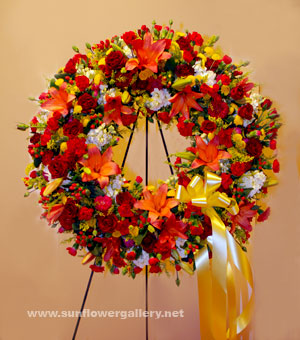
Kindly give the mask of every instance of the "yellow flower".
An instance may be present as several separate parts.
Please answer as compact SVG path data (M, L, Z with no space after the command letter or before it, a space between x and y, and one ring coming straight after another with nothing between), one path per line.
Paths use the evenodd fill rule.
M131 97L128 91L124 91L122 95L122 102L123 104L127 104L131 101Z
M55 81L55 85L59 87L63 84L64 80L65 79L60 78Z
M215 60L220 60L221 58L219 54L215 53L212 55L212 59Z
M84 127L86 127L90 121L90 118L86 117L81 120L81 121Z
M101 76L100 73L97 73L94 78L94 81L95 85L99 85L101 80Z
M104 57L102 58L98 61L98 65L105 65L105 58Z
M112 234L113 237L120 237L121 236L121 232L116 230L116 232L115 230Z
M221 88L221 93L225 95L226 97L228 95L230 91L230 87L227 85L223 85Z
M129 226L129 230L130 234L134 237L137 237L139 233L139 228L136 226L131 225Z
M205 52L209 57L213 55L214 53L214 49L210 47L206 47L204 50Z
M236 143L237 143L241 142L243 138L241 134L235 134L232 136L232 140Z
M82 106L78 105L77 104L74 108L74 111L72 111L76 114L77 113L81 113L82 111Z
M148 231L152 233L156 232L155 231L155 228L151 225L148 225Z
M234 124L237 125L242 125L243 123L243 119L238 115L237 115L234 120Z
M60 144L60 150L61 152L65 152L67 149L67 144L68 143L64 142Z

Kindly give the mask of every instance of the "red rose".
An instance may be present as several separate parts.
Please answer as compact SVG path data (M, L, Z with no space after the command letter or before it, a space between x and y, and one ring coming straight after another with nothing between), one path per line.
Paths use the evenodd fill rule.
M78 219L81 220L90 220L92 218L94 210L92 208L88 208L84 206L79 210L79 214Z
M187 50L183 51L183 59L188 63L189 63L195 58L195 54L193 52L189 51L185 51Z
M224 74L220 77L220 79L223 85L229 85L231 82L231 80L229 76Z
M225 54L222 60L225 64L230 64L232 62L232 58L226 55Z
M176 40L176 41L180 47L181 50L185 50L187 51L192 49L192 47L190 43L190 40L186 37L180 37L180 38Z
M50 131L47 127L40 139L41 143L42 146L46 146L49 141L51 140L51 136L52 136Z
M112 233L116 228L118 220L116 216L113 214L111 214L107 216L97 216L98 226L103 233Z
M83 138L79 138L75 137L77 138L73 138L67 141L67 149L64 155L69 162L70 163L74 163L78 160L82 158L82 157L87 151L87 146L85 143L85 139Z
M163 123L168 124L171 120L171 118L168 112L159 112L158 115L158 119L162 121Z
M276 140L271 140L270 143L270 145L269 145L272 150L275 150L277 146L277 144Z
M176 66L175 73L177 76L178 77L185 77L189 75L194 75L194 70L192 66L188 64L180 64Z
M112 205L112 199L108 196L97 196L94 201L95 201L95 208L99 211L103 212L107 212L107 211Z
M129 114L122 114L121 117L122 124L125 126L127 126L133 123L137 120L137 115Z
M126 254L126 258L130 261L134 260L136 257L136 253L134 251L130 251L130 252Z
M233 181L230 175L231 174L222 173L221 176L222 180L221 184L224 189L227 190L232 183Z
M197 236L201 236L199 235L203 234L203 228L199 226L195 226L193 225L189 227L191 228L190 229L191 235Z
M116 70L120 69L125 66L126 60L122 52L120 51L113 51L107 55L105 59L106 65L110 70Z
M69 166L68 162L64 156L60 155L59 155L55 157L54 158L50 163L48 168L52 176L52 178L63 178L67 176L69 170Z
M226 102L224 102L220 96L215 96L215 97L212 102L212 109L210 106L208 109L208 114L213 117L219 118L219 117L223 119L224 118L226 118L229 112L229 108Z
M153 265L155 266L151 266L149 272L152 273L158 273L162 272L161 268L159 266Z
M213 122L209 120L206 120L202 122L201 126L201 130L205 133L207 133L207 134L212 132L215 131L216 127L216 126L215 122Z
M190 37L188 38L196 44L194 45L201 46L202 46L203 42L203 39L201 35L197 32L192 32L194 33L189 33L188 37Z
M66 73L72 74L76 73L76 69L75 66L76 64L73 59L69 59L69 60L65 66L64 71Z
M90 112L90 110L95 109L97 105L96 99L91 96L90 94L86 93L85 93L79 97L78 100L78 106L79 104L82 108L83 112Z
M230 93L231 97L235 100L239 100L243 98L243 97L245 93L244 88L241 84L237 86L232 89Z
M122 236L130 234L129 233L129 226L130 224L128 220L124 220L122 221L118 221L118 223L116 227L116 230L120 232Z
M52 159L54 154L53 153L51 150L45 150L43 155L42 158L42 163L45 165L49 165Z
M131 45L134 40L136 40L137 37L135 32L131 31L124 33L121 37L127 45Z
M233 175L238 177L242 175L246 172L246 167L245 163L237 162L236 162L231 165L231 172Z
M132 217L134 215L132 211L131 212L131 208L130 204L124 203L126 204L123 204L118 207L118 211L121 217Z
M76 137L79 134L83 132L83 126L79 120L75 119L73 119L73 120L67 123L63 126L63 131L65 136L69 136L67 137L72 138Z
M152 253L154 251L154 247L156 242L156 238L155 237L152 233L148 232L147 232L146 236L143 239L142 243L141 243L143 250L147 252L148 253Z
M78 87L80 91L84 91L89 85L89 80L86 76L82 75L80 76L76 76L75 78L76 86Z
M187 187L188 184L190 183L191 179L187 176L186 175L184 172L179 172L178 175L178 184L180 185L184 185L182 186Z
M264 110L265 110L269 109L272 105L272 101L268 99L265 99L261 105Z
M120 205L127 204L132 208L136 200L130 193L126 191L127 192L123 192L119 193L116 197L116 203Z
M62 115L58 112L55 112L52 117L48 119L47 123L47 127L52 131L57 131L59 128L59 119L60 119Z
M185 123L185 119L184 117L180 117L178 120L178 122L177 126L178 130L181 135L186 137L188 136L192 136L192 130L195 125L195 124L191 122L189 123Z
M262 145L259 140L258 140L255 138L251 138L247 141L246 146L246 150L248 153L250 155L254 157L258 157L261 155L263 146Z
M280 170L280 164L278 160L276 158L273 162L272 168L273 168L274 173L278 173Z
M221 60L214 60L210 58L207 58L205 65L207 69L211 70L212 71L216 71L218 67L221 62Z
M238 115L243 118L249 120L251 120L253 116L253 106L251 104L247 103L247 104L243 106L238 109Z
M113 256L113 264L117 267L122 267L126 266L126 262L119 256Z
M228 148L232 147L233 144L231 138L233 130L233 128L229 128L225 130L224 129L220 130L219 134L218 135L219 139L219 143L222 145L224 145Z
M75 221L78 213L78 208L76 205L74 200L70 198L68 198L63 211L59 217L58 219L62 227L66 230L70 230L72 229L72 225Z

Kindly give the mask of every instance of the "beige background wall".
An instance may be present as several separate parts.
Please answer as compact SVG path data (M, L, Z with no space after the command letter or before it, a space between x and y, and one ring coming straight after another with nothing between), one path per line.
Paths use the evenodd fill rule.
M299 41L300 0L273 0L181 1L177 0L125 1L78 1L1 0L0 5L1 68L0 72L1 122L1 197L1 239L0 340L70 340L76 319L28 319L26 310L34 309L57 310L71 310L79 308L89 274L88 268L80 265L79 260L67 255L64 246L59 244L59 238L55 231L49 229L45 222L39 220L40 208L36 205L37 195L27 199L23 199L24 188L20 180L28 160L26 152L26 134L15 130L15 123L29 120L37 108L25 98L38 95L45 87L44 78L51 75L68 60L72 53L71 46L75 44L82 48L87 40L92 43L144 24L150 24L153 18L162 23L167 23L170 17L175 21L175 28L183 26L207 34L220 34L222 49L236 60L250 60L254 80L261 83L263 93L274 99L283 117L285 125L280 134L279 147L282 172L279 176L280 186L272 190L271 207L273 213L267 222L256 227L253 238L253 264L257 301L253 324L253 340L300 340L300 262L299 181L296 163L296 147L300 148L299 129L300 60ZM185 309L184 319L150 320L150 340L166 340L199 339L196 287L196 278L183 275L180 289L175 286L174 279L163 276L150 278L150 309ZM144 279L141 275L134 281L129 278L95 275L86 308L109 310L143 308L144 298ZM109 340L124 339L139 340L144 338L144 320L96 319L82 319L77 340ZM159 137L153 129L151 136L151 179L168 176L168 168L164 167L160 173L154 165L163 161L163 153L153 154L161 148ZM135 140L127 164L132 168L138 154L143 149L142 132ZM181 139L174 141L168 136L171 151L176 149ZM142 162L136 170L143 174Z

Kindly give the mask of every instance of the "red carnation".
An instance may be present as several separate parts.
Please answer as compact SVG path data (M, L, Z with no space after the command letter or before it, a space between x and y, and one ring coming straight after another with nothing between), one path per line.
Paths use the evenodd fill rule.
M63 155L59 155L55 157L54 158L50 163L49 166L49 170L52 176L52 178L63 178L67 176L69 168L69 164L65 157Z
M199 226L195 226L194 225L190 226L190 229L191 235L198 236L202 235L203 233L203 228Z
M218 135L219 139L219 143L222 145L224 145L228 148L232 147L233 143L232 142L231 135L232 137L233 128L229 128L225 130L224 129L220 130L219 134Z
M192 130L195 125L195 124L191 122L189 123L185 123L185 119L184 117L180 117L178 120L178 122L177 126L178 130L181 135L186 137L188 136L192 136Z
M63 129L64 135L70 138L74 138L75 137L79 134L83 132L83 126L79 120L75 119L73 119L73 120L67 123L63 126Z
M46 146L49 141L51 140L51 136L52 136L50 131L47 127L40 139L41 143L42 146Z
M72 225L75 221L77 216L78 211L78 207L76 205L74 200L70 198L68 198L63 211L59 217L58 219L62 227L66 230L70 230L72 229Z
M64 71L66 73L72 74L76 73L76 69L75 65L76 65L75 61L73 59L69 59L69 60L65 66Z
M96 108L97 104L96 99L91 96L90 94L86 93L85 93L79 97L78 100L78 106L79 104L82 108L83 112L88 112L91 110Z
M158 119L162 121L163 123L168 124L169 124L169 123L171 120L171 118L168 112L159 112L158 115Z
M76 76L75 78L76 86L78 87L80 91L84 91L89 85L89 80L86 76L82 75L83 76Z
M271 140L270 143L270 145L269 145L272 150L275 150L277 146L277 144L276 140Z
M137 115L129 114L121 114L121 120L123 125L126 126L127 126L133 123L137 120Z
M178 77L185 77L189 75L194 75L194 70L192 66L188 64L180 64L176 66L175 73L177 76Z
M247 103L247 104L243 106L238 109L238 115L243 118L249 120L251 120L253 116L253 106L251 104Z
M105 268L104 266L93 265L90 265L90 269L94 272L102 272L106 269Z
M273 168L274 173L278 173L280 170L280 164L278 160L276 158L273 162L272 168Z
M201 35L197 32L192 32L194 33L189 33L188 37L189 37L190 40L194 42L196 46L202 46L203 42L203 39Z
M212 102L212 108L211 105L208 109L208 114L213 117L219 118L219 117L223 119L224 118L226 118L229 112L229 108L226 102L224 102L220 96L215 96L215 97Z
M124 33L121 37L127 45L131 45L134 40L136 40L137 37L135 32L131 31Z
M113 264L117 267L122 267L126 266L126 263L122 257L118 256L113 256Z
M231 172L233 175L238 177L242 175L246 172L246 164L242 162L236 162L231 165Z
M112 199L108 196L97 196L95 199L95 208L100 211L103 212L107 212L107 211L112 205Z
M81 220L90 220L92 218L94 210L92 208L88 208L84 206L85 207L83 207L79 210L79 214L78 219Z
M183 172L179 172L178 175L178 183L179 185L183 185L184 187L188 187L186 186L190 183L191 179Z
M180 47L181 50L185 50L187 51L192 49L192 47L190 43L190 41L188 37L181 37L176 41Z
M221 184L224 189L227 190L232 183L233 181L230 174L222 173L221 176L222 180Z
M107 55L105 59L106 65L110 70L116 70L120 69L125 66L126 60L122 52L120 51L113 51Z
M201 126L201 130L205 133L207 133L207 134L212 132L215 131L216 127L216 126L215 122L213 122L209 120L206 120L202 122Z
M127 192L123 192L119 193L116 197L116 203L120 205L127 204L132 208L136 200L130 193L126 191Z
M222 60L225 64L230 64L232 62L232 58L226 55L225 54Z
M141 176L137 176L136 178L136 182L140 184L141 182L142 184L143 180Z
M42 158L42 163L45 165L49 165L52 159L54 154L53 153L51 150L45 150L43 155Z
M246 150L248 153L250 155L254 157L258 157L261 155L263 146L262 145L259 140L258 140L255 138L251 138L247 141L246 146Z
M132 213L130 204L124 203L126 204L123 204L118 207L118 211L121 217L130 217L134 216L133 211Z
M47 123L47 127L52 131L57 131L59 128L59 119L60 119L62 115L58 112L55 112L52 117L48 119Z
M210 58L207 58L205 65L207 69L208 69L215 72L216 71L218 67L221 62L221 60L214 60Z
M134 251L130 251L130 252L126 254L126 258L131 261L135 259L136 257L136 253Z
M67 141L67 149L64 155L69 162L69 163L73 163L80 159L87 151L87 146L85 143L85 139L83 138L73 138Z
M268 99L265 99L261 105L264 110L265 110L269 109L272 105L272 101Z
M103 233L112 233L116 228L118 220L116 216L113 214L111 214L107 216L97 216L98 226Z
M122 236L130 234L129 233L129 226L130 224L128 220L124 220L122 221L118 221L116 228L116 230L120 232Z

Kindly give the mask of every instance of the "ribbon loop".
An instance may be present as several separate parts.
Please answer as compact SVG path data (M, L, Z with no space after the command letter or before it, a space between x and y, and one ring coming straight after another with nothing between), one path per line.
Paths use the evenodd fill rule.
M195 253L195 266L197 270L201 333L201 339L208 340L235 340L237 337L249 324L254 300L252 275L251 268L246 256L227 229L214 207L223 208L233 215L237 215L239 211L238 203L232 198L228 197L226 193L222 193L217 191L221 184L221 177L209 171L205 173L204 181L199 175L194 176L186 189L183 185L178 185L175 197L180 201L185 203L190 202L194 205L203 208L202 212L210 218L212 226L212 237L207 239L207 245L199 251ZM241 314L237 316L236 286L234 281L233 268L231 261L234 266L243 276L246 280L252 291L251 296L246 306ZM211 262L211 267L209 264L209 249L213 254ZM226 325L228 318L228 328Z

